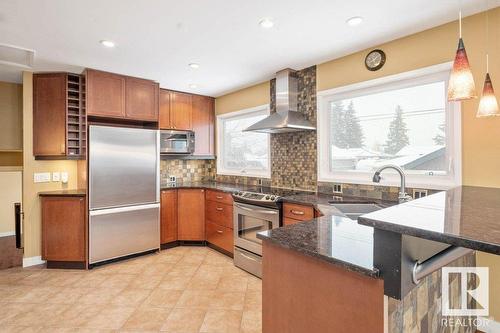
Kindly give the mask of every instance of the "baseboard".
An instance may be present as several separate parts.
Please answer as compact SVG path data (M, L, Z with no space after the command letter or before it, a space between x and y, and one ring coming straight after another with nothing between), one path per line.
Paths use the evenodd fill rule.
M15 235L15 231L9 231L11 232L6 232L0 233L0 237L16 236Z
M44 264L46 262L40 258L42 257L40 256L35 256L33 257L23 258L23 267L27 267Z
M495 333L500 332L500 322L495 321L491 319L483 317L478 317L478 319L483 319L477 322L481 325L477 327L478 331L486 333ZM484 325L480 324L484 323Z

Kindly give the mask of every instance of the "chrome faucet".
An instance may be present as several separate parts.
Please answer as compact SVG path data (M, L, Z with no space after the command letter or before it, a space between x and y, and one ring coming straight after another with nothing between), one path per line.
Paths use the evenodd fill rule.
M400 189L398 197L399 203L403 203L412 200L412 197L406 193L405 182L405 174L403 169L396 165L385 165L376 170L373 176L373 182L378 183L379 183L382 178L380 175L381 172L386 169L392 169L396 170L399 174L401 179L401 182Z

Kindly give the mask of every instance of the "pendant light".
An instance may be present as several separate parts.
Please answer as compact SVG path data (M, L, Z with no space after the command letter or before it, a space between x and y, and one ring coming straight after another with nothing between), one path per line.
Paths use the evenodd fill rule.
M462 23L461 10L459 16L459 38L458 47L453 65L453 68L450 77L448 87L448 101L459 101L476 98L476 94L474 80L471 72L470 67L462 37Z
M477 117L500 116L500 113L496 97L494 91L491 79L489 73L489 56L487 51L486 58L486 75L478 110L476 116ZM486 46L488 50L489 44L489 21L488 12L486 12Z

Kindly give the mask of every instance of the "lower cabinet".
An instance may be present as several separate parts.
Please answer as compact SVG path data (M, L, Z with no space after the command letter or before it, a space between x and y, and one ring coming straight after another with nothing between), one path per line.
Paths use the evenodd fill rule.
M41 196L42 214L42 259L48 262L80 262L85 266L86 258L86 226L85 197L81 196Z
M176 188L171 190L165 190L161 192L161 219L160 228L161 232L160 239L161 244L177 241L178 237L178 207L177 192Z
M178 210L177 214L178 218L178 240L197 241L205 241L205 189L178 189L177 192Z
M206 237L208 242L228 252L233 253L234 240L233 239L233 229L228 228L207 220L206 225Z

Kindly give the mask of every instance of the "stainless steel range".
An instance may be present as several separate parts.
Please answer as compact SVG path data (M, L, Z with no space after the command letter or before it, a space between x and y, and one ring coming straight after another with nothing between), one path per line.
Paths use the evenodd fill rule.
M234 264L239 267L259 277L262 275L262 241L256 237L258 232L264 231L280 227L281 219L281 197L295 193L290 190L271 188L262 188L259 192L237 191L233 193L234 203L234 246Z

